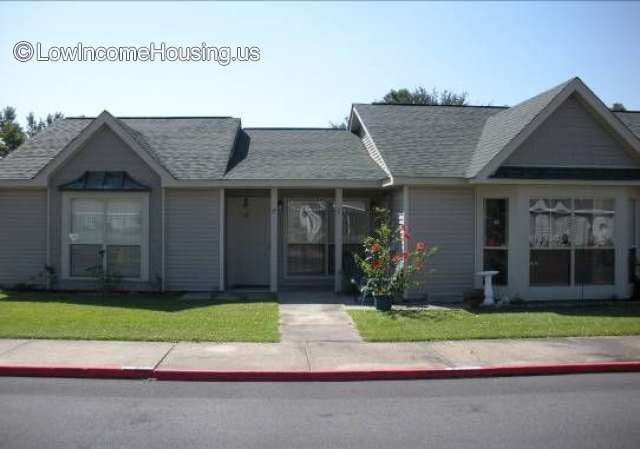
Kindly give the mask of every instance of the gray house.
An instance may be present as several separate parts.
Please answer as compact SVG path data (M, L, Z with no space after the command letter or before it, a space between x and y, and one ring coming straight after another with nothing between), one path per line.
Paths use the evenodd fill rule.
M407 224L413 241L423 240L440 248L423 288L408 293L436 300L460 299L464 290L481 284L477 271L499 269L496 281L504 295L531 300L629 297L637 243L640 190L640 112L611 112L577 77L510 108L353 104L348 129L242 128L240 119L227 117L115 118L106 111L96 118L69 118L56 122L0 162L0 286L47 282L41 274L47 265L57 273L56 289L92 289L102 272L116 275L123 288L201 291L241 288L281 289L307 287L342 289L352 268L352 255L370 229L373 207L390 207L396 220Z

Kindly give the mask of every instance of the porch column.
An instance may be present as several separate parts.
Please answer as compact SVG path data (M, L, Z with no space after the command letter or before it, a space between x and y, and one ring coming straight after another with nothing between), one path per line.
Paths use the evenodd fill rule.
M270 193L270 291L274 293L278 291L278 188L271 188Z
M226 228L225 230L226 217L225 194L225 188L219 188L219 229L220 227L219 238L219 291L225 291L225 267L226 263L225 258L225 249L226 247L225 243L226 235L225 237Z
M342 290L342 281L343 276L342 263L343 225L342 215L343 209L342 207L343 203L343 192L342 188L335 188L334 229L334 291L339 294Z

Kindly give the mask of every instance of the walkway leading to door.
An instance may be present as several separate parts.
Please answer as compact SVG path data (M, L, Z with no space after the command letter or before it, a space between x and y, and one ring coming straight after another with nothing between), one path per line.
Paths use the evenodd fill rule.
M344 307L344 298L327 291L307 291L279 292L280 324L281 342L286 343L301 343L318 341L331 342L358 342L362 341Z

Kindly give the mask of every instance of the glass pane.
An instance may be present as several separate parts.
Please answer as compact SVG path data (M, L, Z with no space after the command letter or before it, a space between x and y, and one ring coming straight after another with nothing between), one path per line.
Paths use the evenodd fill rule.
M592 247L613 246L615 218L614 200L586 200L576 200L575 213L575 242L577 246L588 247Z
M138 200L109 200L107 204L106 226L107 230L107 243L113 244L126 245L140 244L142 241L142 202Z
M370 232L369 222L370 217L366 202L365 201L349 200L345 200L343 204L343 244L362 244L365 238Z
M82 277L96 277L101 266L101 253L102 245L74 244L70 246L70 272L71 276Z
M541 199L530 200L529 210L530 218L530 228L529 233L530 246L534 248L541 248L549 246L550 234L550 220L549 209L547 200Z
M107 246L107 270L109 274L129 278L139 278L141 275L141 246Z
M300 274L313 275L324 274L325 258L325 244L289 244L287 248L287 268L289 274Z
M570 285L570 270L571 250L530 250L530 285L535 286L545 286Z
M571 247L571 200L567 199L553 199L548 201L550 208L550 238L549 245L552 247Z
M288 226L288 243L325 243L328 233L328 206L326 201L316 201L290 200L288 203L287 220Z
M103 242L104 224L104 204L101 200L85 199L75 199L71 201L71 231L69 236L72 243L81 243L94 244Z
M612 285L614 282L614 273L615 269L614 264L615 258L613 249L608 249L604 250L576 250L575 255L575 262L576 266L575 279L576 285Z
M493 282L497 285L507 285L508 281L508 251L500 249L490 249L488 250L484 250L484 270L489 271L497 270L499 272L494 278Z
M485 199L485 246L495 247L506 246L507 240L507 199Z

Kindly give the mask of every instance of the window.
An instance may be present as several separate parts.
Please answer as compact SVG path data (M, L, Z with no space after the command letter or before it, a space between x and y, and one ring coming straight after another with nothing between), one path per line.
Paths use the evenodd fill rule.
M615 202L611 199L538 199L530 200L529 206L530 228L530 285L535 286L588 285L610 285L614 283L615 259L614 244Z
M637 255L637 231L636 227L638 223L637 218L638 209L636 200L629 200L629 242L628 265L628 270L629 282L631 283L635 282L638 268Z
M495 277L493 282L497 285L508 285L508 199L485 199L484 204L484 235L483 270L496 270L500 272Z
M69 259L68 265L70 277L96 277L103 271L112 276L137 279L142 278L144 231L143 202L142 198L130 199L82 198L71 198L69 202L70 221L68 229L69 243L68 251Z
M287 274L292 275L323 275L328 273L330 233L330 225L332 216L331 203L326 200L296 200L287 201Z

